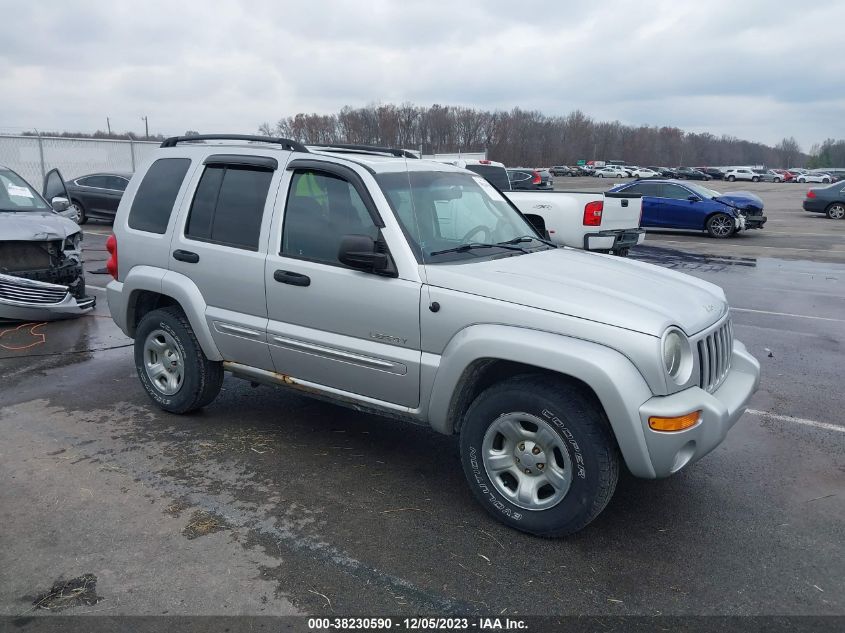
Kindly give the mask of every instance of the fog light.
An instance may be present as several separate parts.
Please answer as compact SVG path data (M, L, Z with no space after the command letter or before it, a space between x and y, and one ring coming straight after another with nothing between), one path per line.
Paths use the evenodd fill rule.
M649 419L649 427L655 431L670 432L681 431L696 425L700 420L701 414L701 410L677 417L663 417L651 416Z

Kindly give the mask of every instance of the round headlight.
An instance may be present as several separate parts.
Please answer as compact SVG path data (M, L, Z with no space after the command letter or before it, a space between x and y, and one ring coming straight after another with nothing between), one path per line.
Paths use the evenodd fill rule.
M692 356L689 343L687 338L680 330L672 329L667 332L663 339L663 345L662 352L664 368L669 377L677 384L685 384L690 376L692 361Z

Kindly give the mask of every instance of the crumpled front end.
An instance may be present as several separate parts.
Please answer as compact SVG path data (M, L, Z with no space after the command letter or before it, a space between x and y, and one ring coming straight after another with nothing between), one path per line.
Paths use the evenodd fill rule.
M94 309L95 299L85 295L85 284L80 257L78 239L71 236L64 240L26 241L20 240L0 242L0 319L6 320L41 321L77 317Z
M741 227L742 230L762 228L768 219L763 215L764 205L762 199L758 196L749 192L728 192L714 199L737 210L744 226Z

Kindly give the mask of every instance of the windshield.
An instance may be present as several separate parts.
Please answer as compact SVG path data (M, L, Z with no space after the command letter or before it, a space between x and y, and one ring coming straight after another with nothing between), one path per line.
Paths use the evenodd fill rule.
M0 169L0 211L9 212L18 212L51 210L51 208L31 186L22 178L10 170Z
M697 184L691 183L685 183L686 187L694 192L701 197L705 199L709 199L723 195L719 192Z
M449 261L469 260L512 252L514 247L505 245L482 249L470 248L456 252L440 252L471 244L497 244L527 236L534 237L537 233L520 214L509 204L499 192L482 177L463 173L410 171L378 174L376 178L418 258L425 263L441 263ZM542 242L529 240L524 248L547 248Z

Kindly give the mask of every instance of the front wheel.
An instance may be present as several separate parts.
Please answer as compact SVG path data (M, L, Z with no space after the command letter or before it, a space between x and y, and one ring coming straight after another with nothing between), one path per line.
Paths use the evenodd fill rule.
M779 178L775 178L774 181L775 183L779 183L783 181Z
M736 180L735 176L731 175L727 178L728 181L733 182Z
M827 208L826 213L827 217L831 219L841 219L845 218L845 204L841 203L834 203Z
M597 176L600 178L603 178L604 177L603 174L598 174Z
M757 177L753 177L752 180L752 182L759 182L760 179Z
M473 493L485 509L501 522L516 529L536 535L552 537L569 535L582 529L598 516L612 497L618 479L619 457L617 446L602 409L578 387L547 376L524 375L508 379L489 388L477 397L466 414L460 433L460 451L463 468Z
M178 306L151 311L143 316L135 332L134 355L136 370L140 380L149 397L163 410L174 413L186 413L200 408L212 402L221 389L223 377L222 363L209 360L204 354L185 314Z
M716 213L708 219L706 226L706 230L711 237L719 239L730 237L735 231L735 226L734 219L723 213Z

